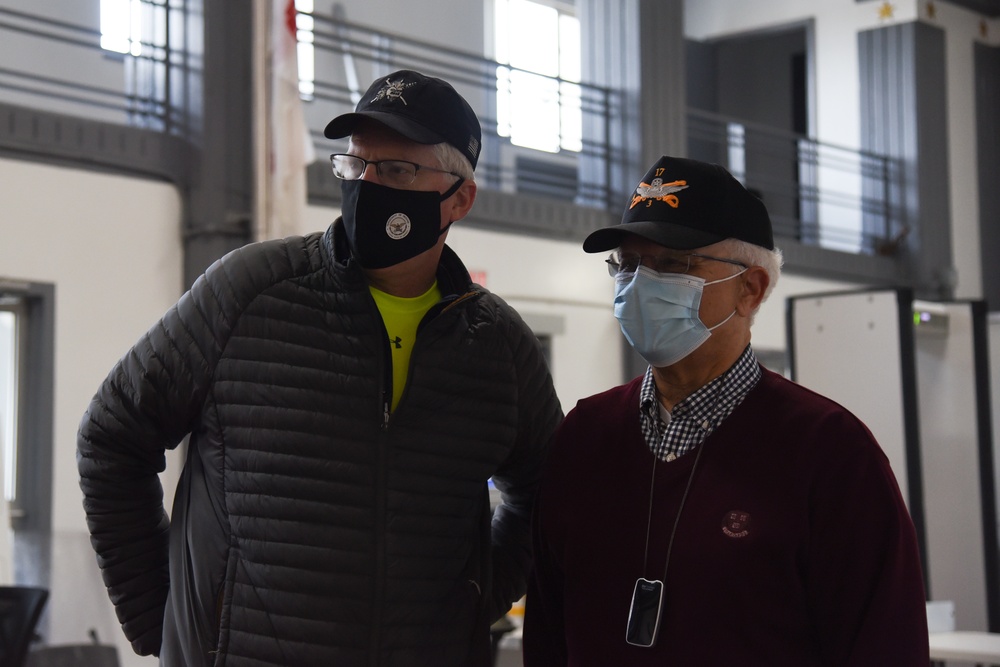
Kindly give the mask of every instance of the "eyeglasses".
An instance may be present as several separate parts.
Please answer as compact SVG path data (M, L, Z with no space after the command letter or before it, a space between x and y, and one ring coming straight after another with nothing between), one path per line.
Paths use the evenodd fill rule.
M641 255L616 251L612 253L605 261L608 267L609 274L613 277L619 277L625 274L634 274L640 265L645 265L659 273L665 273L686 274L690 272L692 258L722 262L738 266L744 269L750 268L745 264L735 260L694 253L650 255Z
M334 175L339 179L348 180L357 180L361 178L369 165L375 166L377 175L384 184L394 187L404 187L413 183L416 178L418 171L422 170L446 173L461 178L459 174L447 170L430 167L403 160L392 160L370 161L350 154L331 154L330 159Z

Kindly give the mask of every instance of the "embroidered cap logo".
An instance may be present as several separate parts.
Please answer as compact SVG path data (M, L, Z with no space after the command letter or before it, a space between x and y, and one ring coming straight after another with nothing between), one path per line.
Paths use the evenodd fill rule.
M377 102L383 99L390 101L400 100L404 105L408 105L403 95L403 91L408 88L416 85L416 82L408 82L400 81L394 82L388 79L383 88L381 88L373 98L371 102Z
M636 189L636 193L631 202L630 209L645 200L647 208L654 201L662 201L674 208L678 208L679 200L675 193L688 187L686 180L678 180L667 183L663 182L662 178L653 178L651 183L640 182Z

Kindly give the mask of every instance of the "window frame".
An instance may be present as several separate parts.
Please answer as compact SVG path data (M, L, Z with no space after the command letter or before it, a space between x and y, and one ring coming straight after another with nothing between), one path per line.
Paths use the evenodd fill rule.
M551 153L567 152L578 153L582 152L583 119L580 87L582 66L581 29L575 3L558 0L494 0L489 10L492 14L490 39L498 66L496 74L496 134L519 147ZM520 60L510 50L532 40L516 39L500 32L514 22L508 19L510 2L523 2L555 10L555 68L544 71L515 66L510 63ZM546 105L554 116L550 119L558 131L545 133L556 138L552 143L525 137L525 129L518 130L519 117L532 120L524 126L537 126L540 111L537 90L529 90L535 86L547 88L550 98ZM562 37L568 19L576 26L576 37L570 40ZM568 40L576 53L569 65L564 49ZM525 86L524 101L519 103L516 99L519 95L513 87Z
M55 285L48 283L35 283L0 278L0 295L19 301L24 312L18 326L21 335L17 408L17 436L14 445L17 449L16 480L16 496L10 507L10 518L13 531L14 579L16 583L45 585L49 577L52 549L54 435L55 307Z

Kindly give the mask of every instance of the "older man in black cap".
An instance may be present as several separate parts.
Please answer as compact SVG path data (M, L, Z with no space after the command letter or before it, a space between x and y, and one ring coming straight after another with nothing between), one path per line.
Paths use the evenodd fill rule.
M663 156L636 187L619 225L595 231L583 242L586 252L614 251L606 262L615 281L614 312L629 343L650 364L645 374L624 385L581 401L558 430L536 502L534 530L535 568L529 582L524 633L526 667L573 667L693 665L861 665L926 666L929 662L923 581L914 529L887 460L866 426L842 407L759 366L750 345L752 319L778 278L781 263L765 206L720 166Z
M126 634L138 653L159 655L163 666L486 667L491 664L490 627L525 591L530 552L530 510L547 443L562 415L539 343L513 309L477 284L445 242L448 226L467 215L477 194L473 175L482 139L476 114L450 84L406 69L376 80L352 112L333 119L325 130L328 138L351 137L346 153L331 156L333 171L343 182L343 215L325 232L248 246L224 257L124 356L98 391L80 426L78 456L85 508L104 578ZM163 452L190 435L187 461L168 522L157 475L164 467ZM504 501L491 517L488 482L492 478Z

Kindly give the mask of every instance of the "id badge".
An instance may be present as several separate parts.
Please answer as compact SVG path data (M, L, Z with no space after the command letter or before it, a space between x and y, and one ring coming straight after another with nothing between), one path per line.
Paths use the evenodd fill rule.
M655 643L659 625L662 607L663 583L657 580L650 581L640 577L635 584L629 615L626 634L627 643L642 647L651 647Z

